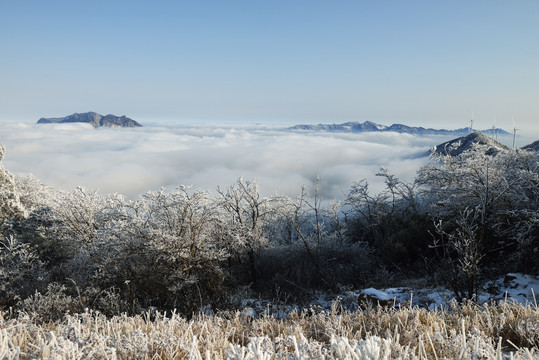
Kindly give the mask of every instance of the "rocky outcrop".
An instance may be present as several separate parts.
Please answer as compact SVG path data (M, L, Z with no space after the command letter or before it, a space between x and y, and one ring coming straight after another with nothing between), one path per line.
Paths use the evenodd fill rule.
M143 126L134 120L129 118L124 115L119 117L111 114L104 116L94 112L89 112L85 113L77 113L60 118L42 118L37 121L38 124L65 123L86 123L91 124L94 128L103 127L115 128L126 127L141 127Z

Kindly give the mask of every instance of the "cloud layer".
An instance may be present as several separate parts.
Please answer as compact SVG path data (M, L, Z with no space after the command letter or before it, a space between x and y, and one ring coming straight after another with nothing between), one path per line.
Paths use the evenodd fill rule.
M367 179L375 192L382 188L381 179L375 176L382 165L402 179L412 180L416 172L428 159L417 156L435 145L448 139L441 137L421 137L392 133L365 133L361 134L311 133L291 132L265 126L227 125L187 125L166 123L156 124L137 129L95 129L82 124L56 125L31 125L13 122L0 124L0 142L7 146L5 168L14 173L30 173L46 183L67 190L80 186L97 189L104 193L117 192L132 198L149 190L157 190L162 187L173 188L181 184L212 191L218 186L230 186L240 176L258 181L263 195L278 193L294 196L299 194L302 184L311 189L318 176L322 193L325 198L342 198L355 180Z

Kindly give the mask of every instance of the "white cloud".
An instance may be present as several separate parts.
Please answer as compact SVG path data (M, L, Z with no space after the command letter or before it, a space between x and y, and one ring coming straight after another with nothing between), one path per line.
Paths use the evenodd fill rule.
M81 186L98 189L102 192L117 192L133 198L142 193L162 187L172 188L182 184L213 191L219 186L229 186L240 176L258 181L263 195L269 195L276 192L294 196L298 194L303 183L309 188L320 175L322 194L327 198L342 198L355 180L366 178L374 191L382 189L381 179L374 176L381 166L387 166L392 173L407 180L412 180L417 170L427 160L416 155L448 139L441 137L426 137L389 133L309 133L289 132L265 126L199 125L156 125L133 129L92 129L79 124L61 125L28 125L17 123L0 123L0 142L8 147L4 166L11 172L31 173L44 182L68 190Z

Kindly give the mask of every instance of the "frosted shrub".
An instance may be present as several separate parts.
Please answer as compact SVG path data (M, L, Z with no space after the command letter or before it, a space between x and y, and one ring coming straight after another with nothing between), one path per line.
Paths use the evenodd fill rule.
M394 268L401 272L403 266L408 266L423 259L427 254L428 229L430 222L427 217L426 210L415 183L408 183L399 179L390 173L387 169L382 167L377 175L385 179L385 189L378 193L372 193L366 180L356 181L351 187L344 203L345 213L346 234L349 241L366 243L372 249L378 263ZM417 273L418 269L413 269Z
M471 298L479 286L483 267L519 266L531 271L539 269L539 168L536 154L500 151L496 156L486 156L479 147L457 157L440 157L420 171L417 183L411 184L401 181L384 169L377 174L385 179L386 188L378 194L371 194L365 181L355 182L344 203L323 199L317 185L310 193L303 187L298 198L260 196L256 182L240 179L231 186L217 189L217 195L183 186L171 191L148 192L132 202L117 194L100 195L97 191L80 188L68 193L51 189L31 177L13 176L2 167L4 148L0 146L0 297L3 306L11 306L32 296L24 307L54 319L61 308L45 310L53 298L68 309L78 303L111 316L121 313L137 314L145 309L176 310L187 316L203 308L214 311L230 305L228 294L240 287L249 288L284 301L308 295L317 290L336 291L403 274L418 274L429 265L444 272L452 266L454 288L461 298ZM442 263L432 256L430 229L435 232L432 219L441 225L439 234L444 236ZM46 290L49 281L67 286L56 285ZM459 217L467 209L474 212L467 216Z
M58 197L62 196L62 191L59 190L43 183L38 179L32 175L13 174L14 188L18 195L20 203L21 203L28 213L44 207L50 207Z
M469 299L476 291L478 278L476 276L482 267L498 268L502 271L524 270L533 272L538 270L539 227L539 156L525 151L501 150L495 154L489 153L487 147L475 144L471 149L457 156L445 155L435 156L430 163L419 171L417 180L421 187L421 194L429 210L429 214L435 223L440 224L437 235L446 234L449 240L442 245L438 236L435 246L443 250L442 262L445 266L442 271L460 298L464 291ZM472 271L460 271L462 279L455 279L455 267ZM468 278L473 272L475 279ZM473 256L469 249L473 247Z
M179 187L175 192L149 192L134 202L127 202L122 209L115 210L108 215L111 220L105 228L99 230L96 235L96 240L90 247L93 252L100 255L93 278L94 284L101 289L116 288L122 299L131 302L140 302L141 306L156 306L167 309L177 309L187 314L224 295L224 281L227 275L222 268L222 264L229 257L230 239L222 223L213 198L208 193L198 190L192 191L187 187Z
M318 180L311 194L303 186L299 196L288 204L290 220L292 225L290 240L268 251L269 255L274 255L274 283L281 287L303 292L307 289L337 290L339 286L344 283L357 285L361 278L361 274L369 267L370 262L368 256L370 252L364 242L351 243L347 235L348 229L342 219L341 202L331 201L328 208L323 207L324 200L321 195Z
M26 214L26 210L20 201L19 195L15 186L15 182L13 176L8 171L4 169L2 161L5 153L5 147L0 143L0 240L12 233L13 223L23 218Z
M297 299L309 295L313 289L329 290L352 284L357 286L365 282L368 275L372 270L373 266L372 251L363 243L341 245L335 239L331 238L323 238L319 244L308 243L313 247L319 247L320 253L317 257L318 268L314 264L302 242L297 241L288 245L275 245L262 250L259 257L259 266L261 270L260 281L264 284L267 295L275 297L275 293L269 294L268 290L277 290ZM323 274L323 278L318 277L318 270Z
M142 306L140 306L139 301L136 297L123 294L120 289L113 287L97 292L95 288L91 292L95 295L89 297L94 299L92 303L92 308L108 316L112 316L124 313L131 314L137 314L142 312L143 310Z
M240 177L235 184L224 189L218 188L217 190L220 196L217 200L218 207L222 209L221 219L223 224L226 228L227 236L232 245L229 249L230 258L235 262L236 268L231 269L232 275L240 281L251 283L258 283L264 270L259 269L259 257L263 250L269 246L271 242L276 243L282 240L274 225L280 220L286 217L287 208L286 199L276 196L268 198L260 196L257 182L253 180L245 180Z
M465 299L472 300L478 292L480 281L480 262L483 257L482 245L477 236L477 228L478 226L476 221L477 213L469 209L465 209L456 221L456 229L449 233L444 230L442 221L436 224L437 237L435 237L433 247L443 262L439 268L446 267L444 275L456 297L457 301L461 302Z
M35 289L40 289L45 283L47 275L42 263L38 258L29 244L22 243L16 238L11 235L0 242L0 306L8 307L14 305L19 301L24 299L35 291Z
M30 315L38 321L49 322L49 321L62 319L66 314L82 312L83 310L83 305L80 298L78 299L66 294L66 286L56 283L50 283L47 287L47 291L43 294L36 291L34 295L30 296L22 301L18 304L19 310L24 312Z

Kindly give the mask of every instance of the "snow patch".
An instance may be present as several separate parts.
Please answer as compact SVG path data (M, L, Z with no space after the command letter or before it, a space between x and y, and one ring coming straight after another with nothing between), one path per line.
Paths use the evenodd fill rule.
M528 275L517 273L509 273L504 277L497 280L485 283L484 290L491 294L493 299L497 300L512 299L520 303L533 305L537 303L537 295L539 291L539 278Z
M363 290L361 293L369 296L376 299L384 301L388 301L393 299L389 294L383 291L375 289L376 288L370 288Z

